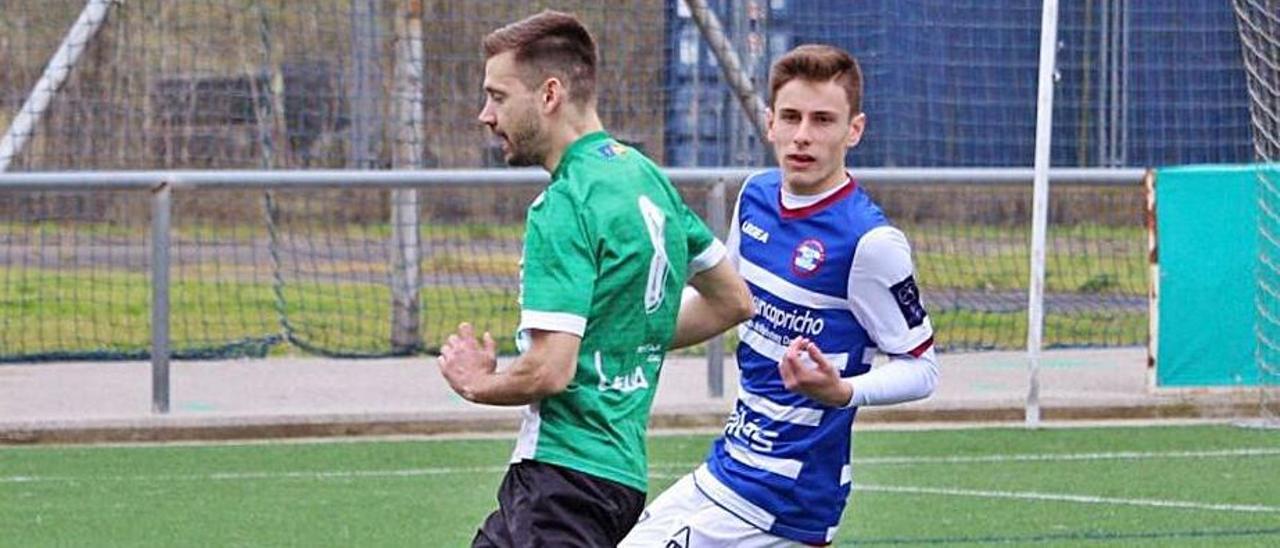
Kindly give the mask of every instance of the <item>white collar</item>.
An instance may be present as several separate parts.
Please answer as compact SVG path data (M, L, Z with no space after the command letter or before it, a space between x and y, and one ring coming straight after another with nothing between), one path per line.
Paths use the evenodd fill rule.
M844 183L817 195L799 195L791 193L787 191L784 184L781 191L781 202L783 207L791 210L804 208L817 203L831 196L840 191L853 182L852 178L847 176L846 180Z

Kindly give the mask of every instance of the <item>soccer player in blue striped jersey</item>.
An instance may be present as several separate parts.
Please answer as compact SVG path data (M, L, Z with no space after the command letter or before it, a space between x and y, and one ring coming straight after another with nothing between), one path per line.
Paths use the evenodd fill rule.
M824 545L832 542L854 480L850 462L853 420L858 407L910 401L930 396L938 379L931 322L921 303L908 242L845 169L845 153L859 142L867 121L861 110L861 73L854 57L832 46L805 45L788 52L771 66L768 135L781 168L754 174L743 183L727 242L728 256L751 288L756 314L739 328L737 356L741 382L736 405L705 462L651 502L638 524L619 546L686 548ZM702 312L695 297L681 306L680 325L697 325ZM889 355L889 361L873 369L870 364L878 352Z

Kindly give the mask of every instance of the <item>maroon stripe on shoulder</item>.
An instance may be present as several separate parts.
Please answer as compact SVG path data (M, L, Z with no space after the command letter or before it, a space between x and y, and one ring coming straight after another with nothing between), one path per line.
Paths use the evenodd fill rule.
M800 208L790 209L782 205L781 194L781 186L779 192L779 204L782 218L788 220L798 219L807 217L817 213L834 203L850 195L857 187L856 181L849 179L843 188L831 195L811 205Z

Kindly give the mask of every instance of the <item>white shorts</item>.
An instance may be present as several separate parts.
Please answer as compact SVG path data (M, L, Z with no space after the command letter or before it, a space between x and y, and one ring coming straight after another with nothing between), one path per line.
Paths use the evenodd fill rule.
M618 546L622 548L715 548L726 547L749 548L789 548L806 546L794 541L770 534L751 525L717 505L697 488L692 474L688 474L662 493L645 509L636 525Z

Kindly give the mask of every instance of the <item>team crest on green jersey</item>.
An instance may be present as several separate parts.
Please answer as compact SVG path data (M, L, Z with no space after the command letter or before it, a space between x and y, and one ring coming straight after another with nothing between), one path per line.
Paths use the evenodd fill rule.
M625 155L628 151L628 147L616 142L610 142L601 146L597 149L601 156L605 158L611 158Z

